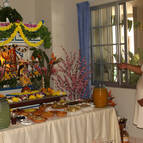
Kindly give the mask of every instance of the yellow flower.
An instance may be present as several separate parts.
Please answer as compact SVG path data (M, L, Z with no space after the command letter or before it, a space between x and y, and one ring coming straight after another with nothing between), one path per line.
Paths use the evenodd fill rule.
M22 23L21 22L22 26L24 26L25 30L26 30L30 32L34 32L40 29L42 25L42 21L40 21L36 27L32 28L30 28L26 26Z
M7 26L0 27L0 31L5 31L10 29L13 25L12 23Z
M39 42L35 43L30 42L25 36L22 30L21 25L22 24L26 30L30 31L31 32L37 31L42 25L42 22L38 22L40 23L36 26L38 27L33 28L29 28L24 25L25 24L19 23L15 23L16 27L14 31L8 39L2 42L0 42L0 46L2 46L6 45L12 41L16 35L18 31L20 34L20 35L24 41L26 43L30 46L33 47L37 47L41 45L44 41L45 40L40 40ZM5 31L9 29L10 29L13 24L11 24L5 27L0 27L0 31Z
M17 29L16 27L14 31L8 39L2 42L0 42L0 46L3 46L9 43L13 40L16 35L18 31L18 26Z
M40 41L36 43L32 43L28 41L28 40L23 33L22 29L21 28L19 24L18 26L18 30L20 34L20 35L24 41L26 43L30 46L33 47L37 47L41 45L41 44L45 41L41 40Z

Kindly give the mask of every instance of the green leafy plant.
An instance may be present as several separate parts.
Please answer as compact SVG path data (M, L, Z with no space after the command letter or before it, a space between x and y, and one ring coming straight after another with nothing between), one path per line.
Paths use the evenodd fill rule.
M17 21L17 20L22 21L23 21L23 20L22 16L18 13L16 9L12 9L11 7L4 7L0 9L0 21L2 22L6 22L6 18L8 18L11 23L13 23Z
M133 54L133 53L129 51L128 54L128 58L129 56L128 60L129 58L128 64L135 65L139 65L140 64L140 60L143 58L143 54L140 52L136 52L140 54ZM129 77L129 81L130 85L135 86L140 76L140 75L137 74L131 71L128 71L129 75L128 73ZM125 63L125 58L124 60L123 56L121 56L121 63ZM116 60L117 62L118 60L117 59L117 55L115 54L113 55ZM138 51L141 51L141 49L138 49ZM126 51L122 51L123 53Z
M40 37L41 40L44 40L44 45L43 45L45 49L48 48L52 47L51 46L51 33L49 32L47 27L43 25L39 28L40 29L34 32L30 32L24 29L25 28L21 25L22 30L24 34L28 40L33 40ZM4 31L0 31L0 40L7 38L9 38L14 31L16 27L16 26L14 23L13 26L8 30Z
M27 38L29 40L35 39L40 37L40 39L44 40L44 48L50 48L51 46L51 33L49 32L47 27L43 25L42 25L40 29L35 32L30 32L24 29L24 28L21 24L22 30L24 34Z
M61 61L63 59L59 58L57 59L52 53L52 56L50 60L49 58L45 52L46 51L41 50L43 49L37 48L31 48L30 50L34 51L33 52L31 57L34 62L34 59L38 58L39 64L39 68L36 64L36 67L44 78L45 86L46 87L50 87L50 78L54 71L53 68L53 66Z
M9 38L14 31L16 27L15 23L11 28L11 29L4 31L0 31L0 41L4 39Z

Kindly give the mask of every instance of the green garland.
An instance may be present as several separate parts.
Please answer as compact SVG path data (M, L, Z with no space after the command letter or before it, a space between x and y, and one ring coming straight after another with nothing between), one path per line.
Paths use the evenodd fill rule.
M49 32L47 27L43 25L40 27L40 29L35 32L30 32L26 30L25 30L23 25L21 25L22 30L24 34L27 38L29 40L33 40L39 37L40 37L41 40L45 40L44 41L43 45L45 49L50 48L51 46L51 33ZM16 24L12 24L14 25L11 27L11 29L4 31L0 31L0 41L4 39L9 38L14 31L16 27Z
M14 31L16 27L15 23L14 25L12 25L11 29L4 31L0 31L0 41L4 39L9 38Z
M40 29L35 32L30 32L24 29L24 26L21 25L22 30L24 34L27 38L29 40L35 39L39 37L40 37L40 39L44 40L44 48L50 48L51 46L51 33L49 32L47 27L46 26L42 25Z

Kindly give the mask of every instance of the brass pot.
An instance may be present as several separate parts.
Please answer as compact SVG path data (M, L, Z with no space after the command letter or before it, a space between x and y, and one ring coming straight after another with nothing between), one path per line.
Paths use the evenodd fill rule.
M108 93L106 88L94 88L93 95L93 101L95 105L95 107L100 108L102 108L106 106L107 104L107 97Z

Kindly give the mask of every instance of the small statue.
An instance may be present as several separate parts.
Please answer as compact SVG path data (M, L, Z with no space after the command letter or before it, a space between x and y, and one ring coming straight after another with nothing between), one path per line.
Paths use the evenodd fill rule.
M25 87L32 84L30 79L28 75L29 74L28 67L28 63L24 61L23 60L20 64L18 71L18 75L20 79L20 82L23 87Z

